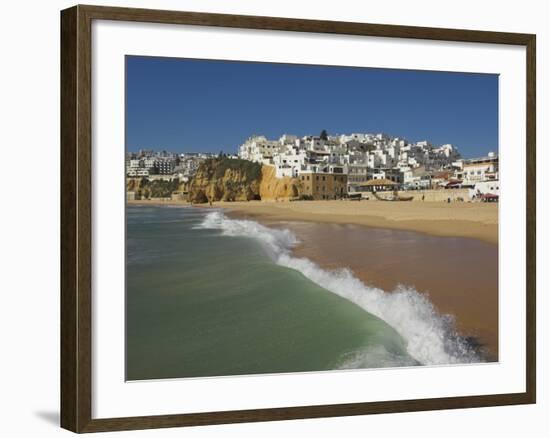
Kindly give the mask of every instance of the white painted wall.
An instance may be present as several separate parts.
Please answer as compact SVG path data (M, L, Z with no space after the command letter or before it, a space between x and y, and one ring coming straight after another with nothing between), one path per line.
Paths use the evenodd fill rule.
M20 191L3 191L1 220L2 240L2 273L0 279L3 302L0 318L2 345L0 407L2 411L2 435L10 437L42 437L73 436L56 426L59 401L59 177L59 10L73 5L74 1L58 0L43 1L32 0L25 2L4 2L2 11L3 23L0 28L2 45L2 66L0 88L2 116L1 146L30 154L52 170L37 188L35 179L19 179ZM320 19L538 33L538 162L543 163L550 153L541 146L548 143L547 111L550 94L545 78L550 77L548 61L550 30L547 25L548 14L544 2L532 0L513 2L467 0L454 4L432 0L369 2L346 0L334 2L232 0L119 0L91 1L86 3L97 4ZM295 421L106 434L101 437L227 437L232 438L298 436L326 437L339 436L437 437L456 438L484 436L506 437L527 436L537 438L547 435L550 387L544 371L539 373L539 405ZM539 317L539 371L549 367L549 348L542 348L549 335L549 323L541 318L548 313L548 302L543 292L550 287L548 272L543 269L543 247L550 248L548 228L540 227L538 231L539 243L538 295ZM547 179L539 170L538 222L542 223L549 220ZM4 180L18 177L16 170L6 166ZM31 202L27 193L36 193Z

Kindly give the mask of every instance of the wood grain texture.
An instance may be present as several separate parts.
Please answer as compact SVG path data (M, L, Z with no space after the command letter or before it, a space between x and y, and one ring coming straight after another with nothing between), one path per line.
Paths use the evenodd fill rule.
M387 413L534 403L536 399L536 285L535 281L536 249L536 143L536 79L535 75L536 39L534 35L526 34L403 26L217 14L87 6L76 6L61 12L61 426L75 432L90 432L295 419ZM314 406L122 418L92 419L92 215L91 78L91 22L96 19L287 31L467 42L520 45L526 48L527 98L527 244L527 296L527 347L526 392L522 393Z
M95 432L161 428L253 422L347 416L433 410L469 408L527 404L532 403L527 394L512 394L424 399L412 400L326 405L235 411L215 412L159 416L152 416L100 419L93 420L80 432Z
M93 6L81 6L81 9L95 19L175 24L254 29L322 33L373 36L395 38L405 38L505 44L524 45L529 42L531 35L527 34L439 28L346 22L256 16L219 14L175 11Z
M527 229L526 242L526 310L527 317L526 322L527 376L526 389L532 403L536 403L536 36L532 34L526 45L526 73L527 81L526 98L527 102L526 113L527 181L526 201L527 205L526 218Z
M76 114L77 91L76 82L76 61L77 55L76 44L77 40L76 29L77 8L71 8L63 13L61 17L61 64L60 68L61 82L61 98L60 102L61 114L61 173L60 177L61 185L61 227L60 231L61 241L60 253L61 257L61 342L60 346L61 372L60 378L61 386L61 426L71 430L77 429L76 416L78 377L76 369L77 333L77 303L76 270L75 261L77 257L76 240L77 233L76 212L76 129L77 125Z

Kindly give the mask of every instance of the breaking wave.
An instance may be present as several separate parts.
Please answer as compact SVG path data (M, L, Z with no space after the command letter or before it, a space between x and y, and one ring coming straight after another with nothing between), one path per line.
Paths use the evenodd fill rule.
M288 229L272 229L251 220L230 219L220 211L208 212L198 228L221 230L223 235L253 238L260 242L274 261L279 265L299 271L307 278L323 288L344 298L359 306L367 312L380 318L396 330L405 342L407 353L416 361L425 365L434 365L481 362L484 361L472 346L456 332L454 318L450 315L440 315L427 297L412 288L401 286L389 293L363 283L348 269L334 270L324 270L307 258L298 258L293 256L291 250L298 242L297 237ZM362 352L355 352L341 364L341 368L356 368L372 362L372 350Z

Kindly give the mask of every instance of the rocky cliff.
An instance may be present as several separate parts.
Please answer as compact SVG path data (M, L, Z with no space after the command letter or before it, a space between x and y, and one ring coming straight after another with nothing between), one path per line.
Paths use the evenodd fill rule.
M276 178L275 173L275 168L272 166L263 165L261 171L262 177L260 187L260 196L262 200L286 200L298 197L300 190L300 183L298 179L289 177Z
M161 198L170 198L173 192L186 192L188 184L177 179L169 180L150 180L147 178L126 178L126 192L134 192L136 199Z
M210 201L215 201L284 200L298 197L300 193L300 183L298 179L288 177L276 178L274 167L251 162L246 160L224 158L208 159L202 163L192 180L187 184L176 179L168 181L162 180L150 180L146 178L126 178L126 191L135 193L136 199L160 198L170 198L174 192L188 193L187 198L191 203L206 203Z
M239 159L220 158L222 159L209 159L202 163L190 184L188 198L192 203L205 203L211 201L244 201L260 199L261 164Z

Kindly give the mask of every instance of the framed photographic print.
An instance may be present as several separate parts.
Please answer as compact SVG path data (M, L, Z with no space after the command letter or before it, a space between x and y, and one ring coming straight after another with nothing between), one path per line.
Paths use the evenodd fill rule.
M61 424L75 433L535 403L535 36L526 34L87 6L76 6L61 12Z

